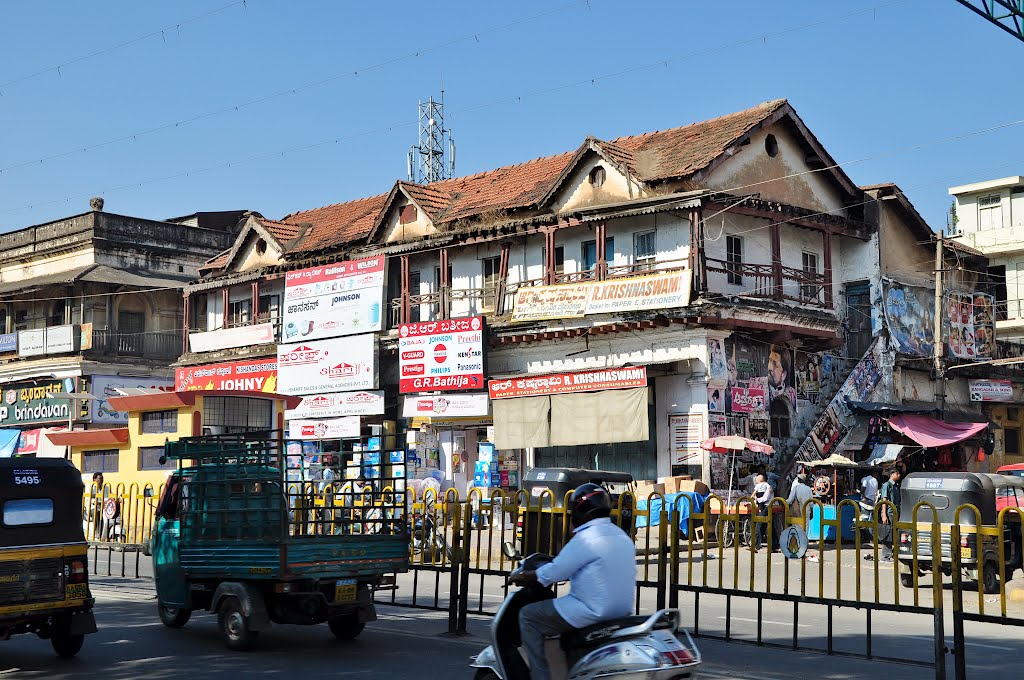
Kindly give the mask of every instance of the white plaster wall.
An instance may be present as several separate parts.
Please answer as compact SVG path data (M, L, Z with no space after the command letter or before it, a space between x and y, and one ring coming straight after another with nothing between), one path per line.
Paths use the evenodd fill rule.
M696 374L682 372L675 375L659 376L654 379L658 477L670 476L672 472L672 456L670 432L668 423L669 415L704 414L704 429L701 435L702 439L707 438L709 433L707 418L707 385L699 379L700 373ZM706 465L702 465L703 469L702 478L707 479Z
M394 204L386 216L382 226L382 232L386 235L384 240L388 243L407 240L432 234L436 231L431 221L424 211L417 206L417 218L411 223L401 224L399 220L401 208L410 203L403 193L400 199L396 199Z
M562 189L552 202L552 212L557 213L567 212L577 208L614 203L644 196L636 182L628 179L622 172L593 152L589 152L580 162L576 169L567 179ZM605 181L601 187L596 187L589 182L589 174L596 165L605 168Z
M0 282L13 282L22 281L42 276L68 271L96 263L97 254L94 248L88 247L68 253L62 253L54 256L41 259L34 259L29 262L11 262L0 269Z
M771 265L772 258L770 230L766 220L743 215L723 214L712 218L705 223L704 231L705 241L705 257L719 262L709 263L711 266L722 267L727 258L727 237L731 235L739 236L742 240L742 260L746 263ZM744 277L741 284L729 284L727 273L708 272L707 277L709 291L730 295L741 295L755 292L755 282L752 277Z

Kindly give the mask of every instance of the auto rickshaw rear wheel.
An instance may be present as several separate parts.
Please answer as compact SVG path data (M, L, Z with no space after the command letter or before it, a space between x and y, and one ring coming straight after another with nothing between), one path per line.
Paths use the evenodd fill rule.
M188 609L170 607L158 604L158 611L161 622L166 626L172 628L180 628L187 624L190 619L192 611Z
M75 656L81 649L84 643L84 634L72 635L65 630L55 630L52 635L51 640L52 647L59 658L65 659L69 659Z
M981 576L983 589L986 594L996 594L1000 593L998 568L994 561L989 560L984 563Z
M249 628L248 622L237 598L233 597L227 597L221 603L218 609L218 624L227 647L236 651L248 651L258 635L258 631L254 631Z
M364 622L360 622L357 613L333 617L328 620L328 625L331 632L338 640L351 640L356 638L361 633L365 626Z
M474 676L474 680L500 680L500 678L493 670L481 668L477 670L476 674Z
M912 588L914 584L914 579L912 573L900 573L900 582L902 586L908 588Z

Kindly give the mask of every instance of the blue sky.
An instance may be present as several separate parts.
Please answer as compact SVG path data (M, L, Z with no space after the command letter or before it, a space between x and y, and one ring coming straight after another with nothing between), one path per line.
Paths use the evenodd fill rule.
M944 143L935 142L1024 118L1024 91L1016 74L1024 45L951 0L808 2L589 1L381 3L316 0L248 0L244 7L226 0L164 2L55 0L5 5L0 54L0 230L10 230L86 211L88 196L103 193L110 212L161 219L202 210L254 209L270 217L390 190L393 180L405 177L407 149L415 140L416 100L438 93L443 78L450 126L458 144L457 174L461 175L574 149L588 133L605 139L680 125L785 97L839 162L868 158L845 168L860 185L892 180L901 185L934 228L945 225L949 185L1024 173L1024 124ZM75 59L183 22L183 26L74 63ZM227 108L225 112L123 141L116 139ZM234 110L236 105L281 91L289 93ZM62 63L61 71L17 79Z

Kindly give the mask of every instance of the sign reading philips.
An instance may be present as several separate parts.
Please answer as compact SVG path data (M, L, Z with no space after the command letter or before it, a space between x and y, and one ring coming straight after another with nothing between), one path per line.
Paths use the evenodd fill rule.
M278 361L279 391L284 394L303 395L358 390L377 389L376 335L365 334L351 337L280 345L278 349Z
M336 263L287 273L285 284L283 342L295 342L381 331L383 319L382 311L385 277L385 257L374 257Z
M399 330L399 384L401 393L410 393L431 391L478 390L484 388L484 318L479 316L433 322L402 324Z

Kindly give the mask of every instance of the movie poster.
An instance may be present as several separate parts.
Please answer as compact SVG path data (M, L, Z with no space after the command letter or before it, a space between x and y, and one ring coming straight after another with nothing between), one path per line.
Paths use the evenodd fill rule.
M934 291L910 286L893 281L884 281L884 289L883 310L890 337L891 348L902 354L924 357L932 356L934 339Z
M995 341L994 310L994 297L981 293L970 294L952 293L947 296L944 308L944 330L947 342L947 354L950 358L969 361L989 359L993 357Z

